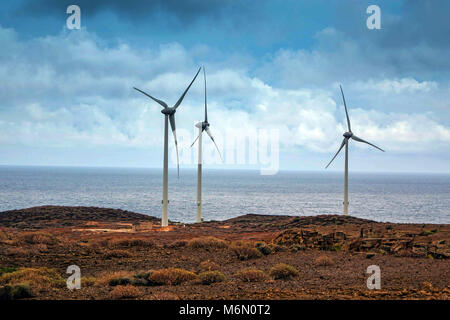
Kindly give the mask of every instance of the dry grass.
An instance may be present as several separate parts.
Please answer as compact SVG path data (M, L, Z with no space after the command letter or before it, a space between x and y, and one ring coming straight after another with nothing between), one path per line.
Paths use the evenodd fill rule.
M168 245L167 246L167 247L172 248L178 248L185 247L188 243L188 241L186 240L177 240L173 242Z
M138 297L142 295L141 291L136 287L129 285L125 285L127 286L117 286L112 290L111 294L111 298L114 299L133 299Z
M204 285L209 285L213 283L223 282L226 281L226 278L224 274L218 271L206 271L199 274L198 277L199 282Z
M292 266L282 263L280 263L271 268L270 272L270 276L274 279L276 280L281 279L289 279L298 275L299 271L295 268Z
M47 245L45 244L40 243L40 244L35 245L33 249L38 252L43 253L47 253L49 251Z
M209 237L204 237L194 238L188 241L187 244L189 247L196 248L203 248L207 249L214 248L225 248L228 246L227 242L221 239L219 239L215 237L207 236Z
M11 240L10 237L9 237L7 232L3 230L0 230L0 243L8 243L9 240Z
M25 232L27 233L23 233L18 237L17 242L19 244L24 244L22 243L31 244L39 244L52 245L58 243L58 239L54 236L50 234L41 232Z
M9 256L19 257L23 257L28 256L31 252L31 251L22 247L11 247L6 250L5 254Z
M104 272L97 276L95 283L96 286L105 286L109 285L110 281L116 279L122 278L126 278L130 279L133 277L133 273L129 271L121 271L111 272L107 271L109 272Z
M244 242L240 241L242 242L236 242L234 243L229 247L234 253L238 258L240 260L246 260L263 257L263 255L258 249L254 247L252 243Z
M95 285L97 280L95 277L82 277L81 280L81 286L84 287L90 287Z
M3 274L0 278L0 285L18 285L23 284L28 285L33 288L40 289L60 288L65 286L66 282L56 270L48 268L43 267L41 268L21 268L14 272L8 273Z
M210 271L219 270L219 268L220 268L218 264L210 260L205 260L200 263L200 268L205 271Z
M334 261L329 257L325 255L322 255L315 259L314 264L317 266L332 266L334 265Z
M107 246L111 248L121 248L142 247L146 247L148 248L153 247L156 245L154 241L149 240L142 238L133 238L129 239L112 239L107 242Z
M109 250L104 254L104 258L106 259L117 258L128 258L132 256L131 253L125 250L113 249L114 250Z
M176 295L172 293L166 292L157 292L159 293L155 293L148 298L151 300L179 300L179 297Z
M148 279L152 282L159 285L178 285L182 283L191 281L197 279L197 275L194 273L183 269L177 268L171 268L167 269L159 270L153 272Z
M260 270L253 268L249 268L251 269L246 269L238 271L235 275L237 278L244 282L253 282L264 281L267 277L265 273L261 270Z

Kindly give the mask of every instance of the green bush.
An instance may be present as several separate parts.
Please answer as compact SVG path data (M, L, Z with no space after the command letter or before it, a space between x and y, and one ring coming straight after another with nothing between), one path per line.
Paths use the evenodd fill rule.
M199 279L199 282L204 285L209 285L213 283L222 282L226 281L226 278L224 274L218 271L206 271L204 272L203 272L198 275Z

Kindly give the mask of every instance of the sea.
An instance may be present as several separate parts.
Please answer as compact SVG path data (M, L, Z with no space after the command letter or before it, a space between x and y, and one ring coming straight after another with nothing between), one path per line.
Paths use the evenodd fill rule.
M132 168L51 167L0 166L0 211L46 205L77 206L91 206L115 208L161 217L162 181L162 169ZM203 220L223 220L246 214L309 216L325 214L343 214L343 172L300 172L280 171L277 175L267 176L260 175L258 170L207 170L203 170ZM349 215L384 222L419 223L450 223L450 174L375 173L349 172ZM196 193L197 173L195 169L182 169L178 180L175 170L169 170L169 220L190 223L195 221L196 209Z

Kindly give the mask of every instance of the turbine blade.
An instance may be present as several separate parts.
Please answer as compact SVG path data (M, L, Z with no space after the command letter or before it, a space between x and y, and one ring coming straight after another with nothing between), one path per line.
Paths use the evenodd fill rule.
M179 99L174 106L175 109L180 105L186 94L195 80L199 73L201 69L202 68L199 68L195 76L189 85L183 93Z
M349 117L347 108L345 99L344 95L341 84L340 87L340 88L344 104L346 115L348 127L349 132L351 132L351 126Z
M202 133L200 133L196 138L192 144L191 143L191 148L199 138Z
M171 114L169 117L170 124L173 134L175 142L176 151L177 159L177 165L178 179L179 177L179 158L178 151L177 140L176 133L175 118L174 114Z
M204 79L204 83L205 97L205 122L207 122L207 93L206 82L206 78L205 67L203 66Z
M168 108L168 105L163 101L155 98L143 91L135 87L132 87L136 90L147 96L152 99L159 104L165 108Z
M385 152L384 150L373 144L358 137L354 135L351 138L355 140L356 141L360 142L365 143L374 147L378 149L383 152Z
M211 133L209 129L209 127L205 127L207 128L205 130L213 142L219 154L222 161L223 161L223 159L220 151Z
M336 154L334 156L325 168L325 169L328 168L328 167L333 161L336 157L347 142L348 141L347 138L344 138L340 147Z

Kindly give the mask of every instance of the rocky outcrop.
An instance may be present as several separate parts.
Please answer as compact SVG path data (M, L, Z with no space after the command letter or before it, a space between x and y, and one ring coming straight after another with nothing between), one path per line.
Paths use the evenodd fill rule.
M440 259L448 259L450 255L448 242L445 240L433 241L418 234L415 236L407 236L403 235L396 237L388 236L368 230L361 229L359 236L354 236L341 232L322 233L310 230L298 228L286 230L280 233L273 239L273 243L277 245L307 249L332 250L344 250L356 252L372 252L384 254L390 254L398 256L423 257L430 257Z

